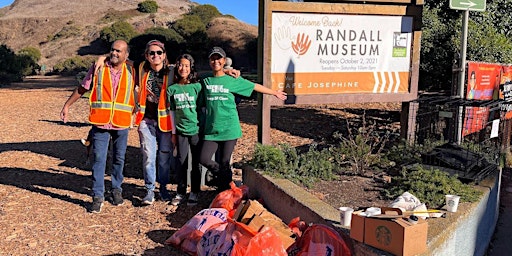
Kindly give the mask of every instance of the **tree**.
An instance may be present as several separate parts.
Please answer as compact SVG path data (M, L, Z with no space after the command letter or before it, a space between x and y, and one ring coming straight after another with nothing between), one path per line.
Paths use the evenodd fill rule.
M29 47L31 46L23 48L17 53L20 55L25 55L30 57L33 61L37 63L41 58L41 53L39 49L34 47Z

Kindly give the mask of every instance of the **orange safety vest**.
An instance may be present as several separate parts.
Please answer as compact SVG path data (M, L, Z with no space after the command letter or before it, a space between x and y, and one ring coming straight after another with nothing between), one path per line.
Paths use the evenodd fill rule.
M172 74L173 70L170 69L169 73L164 76L163 83L159 99L158 108L158 125L160 130L164 132L169 132L173 130L173 119L171 115L171 110L167 98L167 87L172 80L173 75ZM139 67L139 81L140 91L138 97L138 103L139 107L136 115L136 119L135 124L139 125L142 120L144 116L146 106L147 90L147 81L149 77L149 73L144 70L144 62L142 62Z
M131 124L132 113L135 105L134 92L135 85L134 68L123 63L120 80L117 89L117 93L113 91L112 80L110 74L110 67L106 66L100 69L99 74L94 76L93 85L89 99L90 105L90 109L89 122L96 125L103 125L111 123L114 126L122 128L128 128Z

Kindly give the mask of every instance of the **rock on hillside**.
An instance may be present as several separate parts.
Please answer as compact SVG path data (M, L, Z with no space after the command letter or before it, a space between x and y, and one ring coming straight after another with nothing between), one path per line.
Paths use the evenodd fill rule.
M146 14L135 11L140 0L82 0L78 1L60 0L16 0L12 5L0 9L0 44L6 44L11 50L17 51L28 46L39 48L42 54L42 58L39 64L50 67L61 60L77 55L90 55L94 56L104 53L99 51L99 32L102 28L111 24L101 20L107 15L112 16L124 16L129 17L128 21L140 32L150 27L157 26L165 26L170 22L180 18L182 14L186 13L195 3L189 0L156 0L159 6L158 14ZM257 28L236 20L227 21L223 18L219 18L223 21L213 21L209 29L220 30L217 26L222 26L228 23L238 23L233 25L236 29L228 29L238 33L224 34L230 38L237 38L237 40L228 40L232 42L240 42L238 35L248 34L252 40L257 34ZM65 34L65 36L54 38L59 34ZM245 29L251 32L246 33ZM238 45L232 48L238 48Z

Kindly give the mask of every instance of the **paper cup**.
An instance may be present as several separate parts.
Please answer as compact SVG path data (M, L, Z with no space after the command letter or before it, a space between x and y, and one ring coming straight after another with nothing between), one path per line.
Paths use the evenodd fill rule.
M457 210L460 197L461 196L453 195L446 195L446 208L448 212L456 212Z
M340 224L342 224L344 226L350 226L351 222L351 220L352 214L354 210L352 208L348 207L341 207L339 208L340 212Z

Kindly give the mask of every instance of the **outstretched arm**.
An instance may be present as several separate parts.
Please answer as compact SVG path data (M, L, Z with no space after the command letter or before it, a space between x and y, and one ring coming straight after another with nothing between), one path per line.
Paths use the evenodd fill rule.
M66 102L65 103L60 113L61 120L65 123L68 121L68 116L69 107L75 102L87 91L84 87L80 86L78 86L73 92Z
M287 93L282 91L277 90L273 90L262 85L257 83L255 83L255 85L254 90L258 92L266 94L273 95L277 98L284 101L285 100L287 99Z

